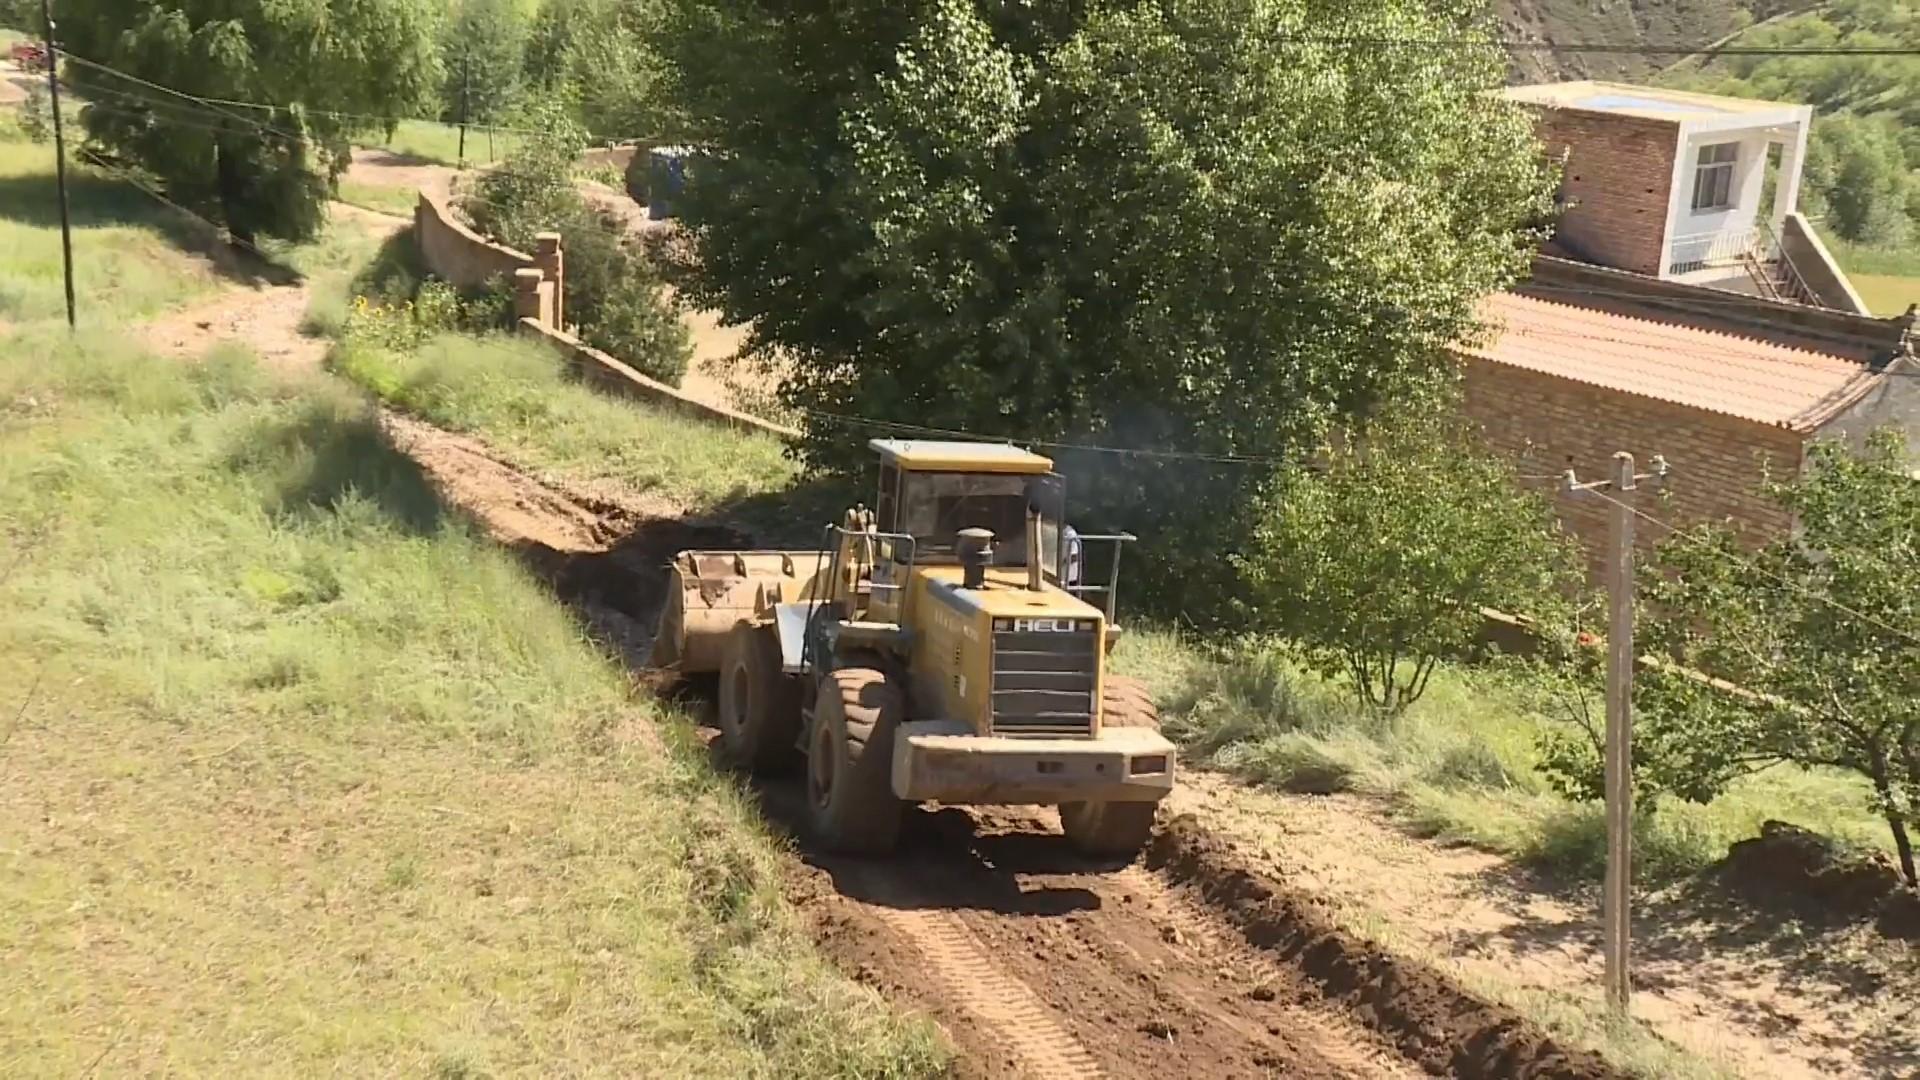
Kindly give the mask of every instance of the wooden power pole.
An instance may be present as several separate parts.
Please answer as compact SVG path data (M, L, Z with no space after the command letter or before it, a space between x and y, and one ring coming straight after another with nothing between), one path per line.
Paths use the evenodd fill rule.
M70 331L76 327L76 308L69 206L65 161L63 125L58 82L58 58L55 23L51 11L51 0L40 0L44 24L48 88L56 153L56 170L61 229L66 313Z
M1604 776L1607 853L1602 909L1605 993L1610 1010L1619 1016L1628 1016L1631 987L1630 968L1633 792L1632 783L1632 694L1636 660L1634 644L1634 547L1636 507L1634 501L1642 480L1663 483L1669 469L1665 460L1656 454L1652 474L1636 474L1634 456L1624 451L1614 454L1611 478L1582 484L1569 469L1562 484L1568 494L1605 497L1609 505L1608 552L1605 567L1609 606L1605 702Z
M1630 968L1631 829L1633 796L1631 776L1632 714L1631 708L1635 653L1633 645L1634 541L1635 524L1632 501L1636 487L1633 455L1623 451L1614 456L1607 570L1609 601L1609 621L1606 685L1605 793L1606 797L1607 854L1603 906L1606 996L1611 1010L1623 1016L1629 1012Z

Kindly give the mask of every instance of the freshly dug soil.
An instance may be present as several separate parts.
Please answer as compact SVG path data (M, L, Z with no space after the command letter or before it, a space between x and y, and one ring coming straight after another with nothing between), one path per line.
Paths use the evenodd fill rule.
M1468 993L1432 969L1392 955L1335 927L1320 903L1246 867L1229 844L1200 829L1190 816L1173 819L1158 833L1146 857L1146 865L1196 893L1253 944L1294 965L1317 984L1328 1000L1344 1006L1429 1072L1474 1080L1518 1077L1563 1080L1597 1080L1625 1076L1593 1053L1564 1047L1512 1011Z

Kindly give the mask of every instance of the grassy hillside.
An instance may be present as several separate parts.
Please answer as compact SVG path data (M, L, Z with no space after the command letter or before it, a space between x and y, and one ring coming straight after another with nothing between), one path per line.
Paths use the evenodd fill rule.
M1498 0L1493 11L1505 37L1526 41L1634 43L1688 43L1713 41L1783 10L1813 5L1787 0ZM1512 82L1528 83L1588 78L1644 82L1675 58L1614 54L1520 52L1514 55Z
M189 366L160 361L113 339L56 332L14 339L0 353L0 887L0 1067L7 1075L196 1074L807 1076L932 1074L944 1063L937 1036L828 969L790 920L780 893L776 849L739 796L688 747L681 721L641 695L522 568L445 513L416 469L382 442L361 399L319 375L291 386L270 381L237 349Z

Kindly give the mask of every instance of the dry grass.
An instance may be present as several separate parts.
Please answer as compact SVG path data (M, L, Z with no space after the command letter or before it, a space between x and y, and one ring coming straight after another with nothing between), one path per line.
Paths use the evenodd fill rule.
M788 486L796 475L779 442L771 437L728 430L634 402L605 396L572 377L555 351L536 341L504 336L478 337L446 334L409 353L350 341L338 345L329 359L332 367L392 404L443 427L473 434L521 464L577 482L614 484L627 493L654 494L688 507L705 507Z
M1527 711L1503 682L1479 671L1447 668L1436 676L1426 695L1401 717L1387 718L1361 706L1344 686L1305 670L1281 648L1251 646L1221 652L1204 649L1174 634L1147 630L1126 636L1116 656L1120 669L1147 679L1160 698L1169 734L1183 744L1190 758L1253 782L1295 793L1355 792L1380 798L1411 832L1506 855L1571 880L1598 880L1604 868L1604 818L1597 805L1568 801L1554 791L1541 770L1540 740L1550 722ZM1694 874L1722 858L1731 843L1757 835L1764 820L1783 819L1865 849L1891 846L1884 824L1870 811L1865 781L1833 771L1781 768L1738 781L1723 796L1704 806L1664 798L1636 823L1637 875L1650 884L1666 884Z
M0 358L0 956L0 1075L131 1073L418 1075L570 1074L751 1076L926 1075L945 1063L937 1035L826 968L788 916L779 888L779 852L735 790L681 744L684 722L639 695L520 566L443 513L417 471L382 443L363 403L331 384L274 385L237 351L188 369L158 362L114 340L45 335Z

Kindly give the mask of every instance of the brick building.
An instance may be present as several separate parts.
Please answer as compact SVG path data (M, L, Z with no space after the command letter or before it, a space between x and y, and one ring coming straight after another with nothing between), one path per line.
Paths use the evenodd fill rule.
M1483 300L1480 315L1490 330L1482 342L1462 345L1464 406L1491 446L1515 457L1523 474L1557 474L1572 468L1583 480L1604 478L1614 452L1628 450L1644 465L1660 454L1675 470L1657 515L1675 523L1725 522L1759 539L1789 526L1784 514L1761 491L1767 477L1792 476L1813 439L1861 440L1870 429L1890 424L1903 428L1920 447L1920 364L1913 359L1908 319L1879 319L1755 299L1705 306L1696 287L1668 283L1542 256L1531 282ZM1597 555L1606 534L1606 507L1593 500L1559 500L1563 522ZM1656 541L1658 530L1642 530L1643 541Z
M1920 364L1914 358L1914 315L1873 318L1795 207L1810 109L1610 84L1584 82L1515 88L1508 95L1536 109L1542 143L1563 164L1562 215L1528 282L1482 301L1483 336L1455 347L1463 363L1464 408L1492 446L1517 458L1523 473L1604 477L1614 453L1626 449L1644 465L1658 454L1675 470L1657 515L1676 524L1723 521L1759 540L1791 525L1762 491L1767 478L1792 476L1815 439L1858 441L1880 425L1902 427L1920 452ZM1560 499L1561 519L1597 557L1605 538L1606 508L1595 500ZM1774 199L1762 214L1765 189Z

